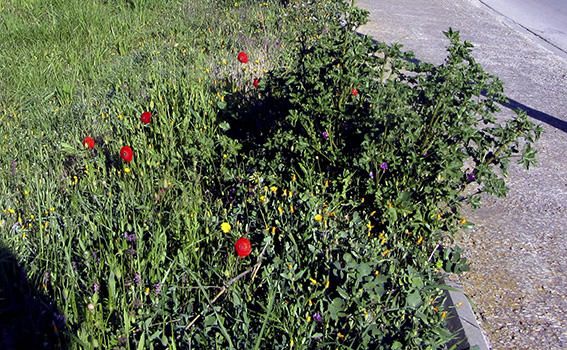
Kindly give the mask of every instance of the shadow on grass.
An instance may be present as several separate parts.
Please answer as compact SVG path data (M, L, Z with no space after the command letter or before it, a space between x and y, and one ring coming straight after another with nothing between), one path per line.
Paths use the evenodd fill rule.
M0 244L0 350L68 349L67 342L64 335L65 319L55 307L54 302L37 290L28 279L25 271L16 258L7 248Z

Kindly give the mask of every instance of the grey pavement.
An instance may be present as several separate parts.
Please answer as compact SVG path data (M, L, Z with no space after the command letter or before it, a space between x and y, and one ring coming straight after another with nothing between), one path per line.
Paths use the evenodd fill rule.
M484 4L537 36L538 36L565 54L567 54L567 0L479 0Z
M507 95L515 106L525 109L533 120L543 126L544 134L537 145L539 165L527 172L519 166L512 166L507 180L511 191L504 199L486 198L481 209L475 212L467 210L468 219L476 224L475 228L459 237L471 261L471 271L463 275L462 282L483 328L486 332L493 349L567 349L567 207L567 60L543 45L541 39L517 26L476 0L360 0L355 3L371 12L371 21L360 30L381 41L402 43L407 50L415 51L417 59L441 64L446 55L445 48L448 42L442 33L450 27L460 31L462 38L470 41L475 45L474 56L488 71L497 75L504 81ZM503 111L501 118L510 117L511 111Z

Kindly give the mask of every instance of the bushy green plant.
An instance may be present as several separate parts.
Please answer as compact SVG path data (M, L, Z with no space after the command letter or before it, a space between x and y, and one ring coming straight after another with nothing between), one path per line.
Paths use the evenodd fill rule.
M253 98L249 110L239 102L228 114L234 128L232 135L242 142L246 151L242 161L270 186L285 183L291 172L297 179L293 219L283 220L281 210L289 204L276 198L260 205L247 204L244 195L232 211L238 220L253 221L251 232L264 225L275 228L274 239L266 239L264 233L255 239L266 246L265 288L256 297L267 295L274 299L277 310L268 311L305 324L298 331L281 326L295 343L307 348L338 346L357 348L438 348L449 339L439 308L442 286L438 285L441 267L453 272L463 269L460 254L451 254L451 248L439 249L439 244L466 223L459 212L463 202L478 205L480 193L505 195L504 175L511 158L520 155L520 162L527 167L535 162L532 144L542 133L521 112L514 119L498 124L494 114L505 99L501 82L483 70L471 55L472 44L460 40L457 32L450 30L445 34L451 42L445 63L439 66L418 62L395 46L386 46L354 31L365 21L365 12L340 2L322 2L312 13L306 10L303 31L292 51L288 65L274 70L265 78L265 85L258 98ZM249 186L258 197L261 184L255 183ZM311 323L314 314L321 315L325 322ZM477 187L476 193L465 194L468 185ZM249 289L263 286L261 281ZM240 102L243 95L233 97Z

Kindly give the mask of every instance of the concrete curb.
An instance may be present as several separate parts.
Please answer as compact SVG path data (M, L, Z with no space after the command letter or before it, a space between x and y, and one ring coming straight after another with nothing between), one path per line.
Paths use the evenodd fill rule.
M454 290L447 290L446 293L445 307L448 311L448 328L452 333L456 335L456 339L447 344L447 349L464 350L490 350L491 348L483 332L476 319L468 299L464 294L462 286L457 282L446 279L443 282Z

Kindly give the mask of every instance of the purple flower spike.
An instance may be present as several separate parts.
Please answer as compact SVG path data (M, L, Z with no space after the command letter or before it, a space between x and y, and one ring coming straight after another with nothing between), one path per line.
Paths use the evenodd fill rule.
M154 283L154 291L155 295L159 295L161 291L162 286L161 285L160 283L156 283L155 285Z
M97 282L96 281L93 285L93 290L95 294L99 292L100 288L100 284Z
M374 173L371 171L370 170L369 177L372 179L374 179Z
M320 313L318 312L317 312L312 315L312 318L315 322L320 323L324 320L323 319Z
M327 131L323 131L321 134L321 136L324 138L322 139L328 140L329 136L329 133Z
M140 285L141 283L141 275L138 273L137 273L134 275L134 279L133 279L136 285Z
M386 171L389 167L387 162L383 162L380 166L380 168L384 171Z

